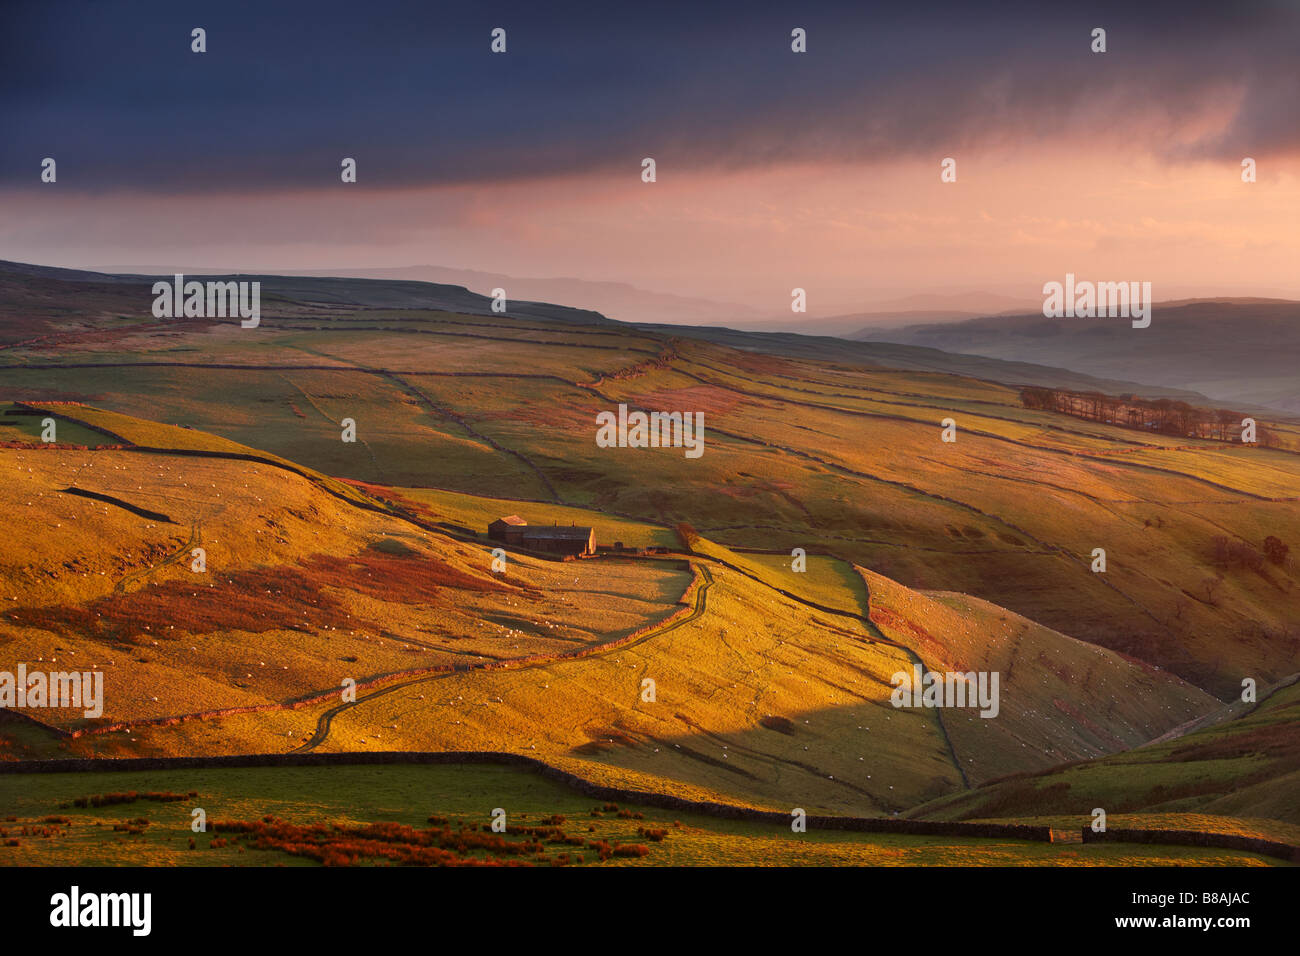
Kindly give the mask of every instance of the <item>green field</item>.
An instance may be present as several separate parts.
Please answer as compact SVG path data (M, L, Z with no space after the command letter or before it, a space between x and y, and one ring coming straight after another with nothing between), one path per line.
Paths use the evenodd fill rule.
M1106 844L1049 844L1002 839L870 834L811 830L798 835L785 826L729 820L623 802L606 811L606 801L587 797L522 770L487 766L361 766L355 767L222 769L142 772L0 775L0 826L12 835L0 838L0 865L309 865L312 860L276 849L255 849L251 839L212 847L223 836L220 821L256 821L268 816L299 825L403 824L423 831L430 816L443 817L453 829L460 823L489 826L494 809L504 809L510 827L535 826L558 813L565 834L590 842L585 846L546 843L541 852L507 859L549 866L562 852L586 865L872 865L1276 865L1276 861L1250 853L1189 847ZM96 808L68 806L79 797L132 791L196 794L168 804L145 800ZM599 859L590 840L611 844L641 844L649 851L644 857ZM201 807L218 831L195 834L191 829L193 808ZM150 821L138 834L112 828L141 818ZM638 828L666 831L660 842L644 837ZM38 835L11 836L26 827L49 831ZM488 854L471 852L467 856L483 860ZM50 816L68 821L42 824Z

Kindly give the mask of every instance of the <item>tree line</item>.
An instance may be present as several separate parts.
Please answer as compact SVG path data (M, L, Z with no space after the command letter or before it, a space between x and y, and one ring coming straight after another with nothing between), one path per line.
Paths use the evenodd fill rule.
M1234 442L1242 440L1244 414L1231 410L1196 407L1184 401L1165 398L1146 399L1129 394L1115 396L1093 391L1085 392L1034 386L1021 388L1020 398L1024 408L1051 411L1100 423L1182 437ZM1261 446L1276 447L1278 443L1276 435L1262 424L1256 424L1256 441Z

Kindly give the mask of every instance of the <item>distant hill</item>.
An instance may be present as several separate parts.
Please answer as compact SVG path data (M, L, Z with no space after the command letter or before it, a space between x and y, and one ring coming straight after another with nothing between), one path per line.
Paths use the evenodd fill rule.
M278 298L307 304L360 306L374 308L434 309L474 315L491 315L492 298L469 291L462 286L410 280L403 280L202 272L197 269L188 274L202 276L204 280L240 280L261 282L263 301ZM154 281L171 278L174 273L136 274L114 274L40 266L0 260L0 284L6 277L21 278L29 288L32 279L120 286L151 286ZM587 325L612 323L610 319L598 312L547 303L508 299L506 316L533 318ZM133 306L141 296L133 290L131 301ZM152 298L142 298L147 305Z
M410 280L210 273L194 268L189 274L215 280L254 280L262 282L263 314L268 317L336 319L346 314L374 314L374 321L394 321L393 313L403 310L431 310L467 315L653 331L657 335L699 339L748 351L859 366L957 374L1013 385L1038 385L1074 390L1173 398L1201 406L1214 405L1208 395L1179 384L1171 361L1168 381L1160 381L1137 361L1129 371L1132 377L1103 375L1065 363L1075 356L1060 355L1060 366L1046 360L988 357L982 352L924 340L980 323L1028 321L1034 317L997 317L950 325L918 325L890 331L868 341L856 341L823 333L770 332L665 323L623 323L597 312L542 302L509 300L507 313L491 313L491 299L460 286ZM126 324L151 320L152 283L173 274L109 274L0 260L0 347L58 336L121 328ZM1252 413L1270 408L1266 403L1237 399L1239 411ZM1295 385L1290 370L1276 386ZM1270 359L1269 368L1285 362L1285 354ZM1300 410L1300 405L1274 405L1270 407Z
M817 332L854 338L865 337L859 334L871 330L926 323L950 323L989 316L1022 314L1037 307L1036 300L977 291L951 294L938 293L918 294L872 303L863 310L812 321Z
M859 366L957 374L1012 385L1036 385L1082 391L1097 391L1116 395L1129 393L1150 398L1170 398L1203 407L1215 404L1207 395L1185 388L1161 386L1148 381L1098 376L1059 366L994 358L919 344L898 344L891 340L856 341L826 334L808 334L750 331L716 327L680 328L644 324L637 327L667 334L700 339L734 348L774 355ZM1268 411L1268 406L1240 403L1240 411Z
M1230 298L1156 303L1150 327L1138 331L1122 320L1049 319L1037 314L987 316L948 324L926 323L891 329L864 327L850 337L858 340L898 343L1014 361L1065 367L1091 376L1136 381L1200 392L1222 403L1263 406L1291 412L1300 411L1300 376L1296 375L1295 358L1300 352L1300 302L1277 299Z
M639 321L690 324L749 324L759 316L754 310L737 304L650 291L622 282L593 281L562 277L546 278L526 278L491 272L435 266L410 266L393 268L351 268L328 270L283 269L278 275L352 278L429 283L458 286L482 295L490 295L493 288L504 288L509 298L534 302L564 302L577 309L595 311L614 319L631 322ZM171 269L164 267L105 267L114 272L164 274L179 271L197 275L215 272L204 268Z

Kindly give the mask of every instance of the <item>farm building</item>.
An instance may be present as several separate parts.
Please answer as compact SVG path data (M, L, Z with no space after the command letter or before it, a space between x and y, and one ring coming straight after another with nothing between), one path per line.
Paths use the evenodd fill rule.
M490 539L519 546L536 551L573 556L587 555L595 552L594 529L590 527L550 525L532 526L517 515L509 515L495 520L488 525L488 535Z
M490 539L516 545L521 545L524 531L527 527L526 521L517 515L508 515L492 521L488 526L488 535Z
M594 529L588 527L552 525L554 526L529 526L525 529L522 539L523 547L538 551L571 555L583 555L595 553Z

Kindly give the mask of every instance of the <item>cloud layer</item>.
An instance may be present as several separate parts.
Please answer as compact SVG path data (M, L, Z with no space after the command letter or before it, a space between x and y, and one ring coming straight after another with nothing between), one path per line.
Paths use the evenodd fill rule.
M1002 4L987 10L964 2L885 6L803 3L780 10L688 5L500 4L355 3L146 3L22 3L0 36L0 186L36 186L41 158L55 156L66 189L189 193L310 190L336 184L341 157L355 157L367 187L412 187L633 170L650 154L667 170L735 169L796 162L879 163L1009 146L1027 150L1077 143L1181 162L1248 156L1293 157L1300 149L1300 5L1289 3L1087 4L1078 11L1045 11L1042 4ZM789 36L794 25L808 30L808 54L791 54ZM1090 32L1097 25L1107 29L1108 53L1090 53ZM508 54L489 52L489 31L507 29ZM190 29L206 28L208 53L190 53Z

